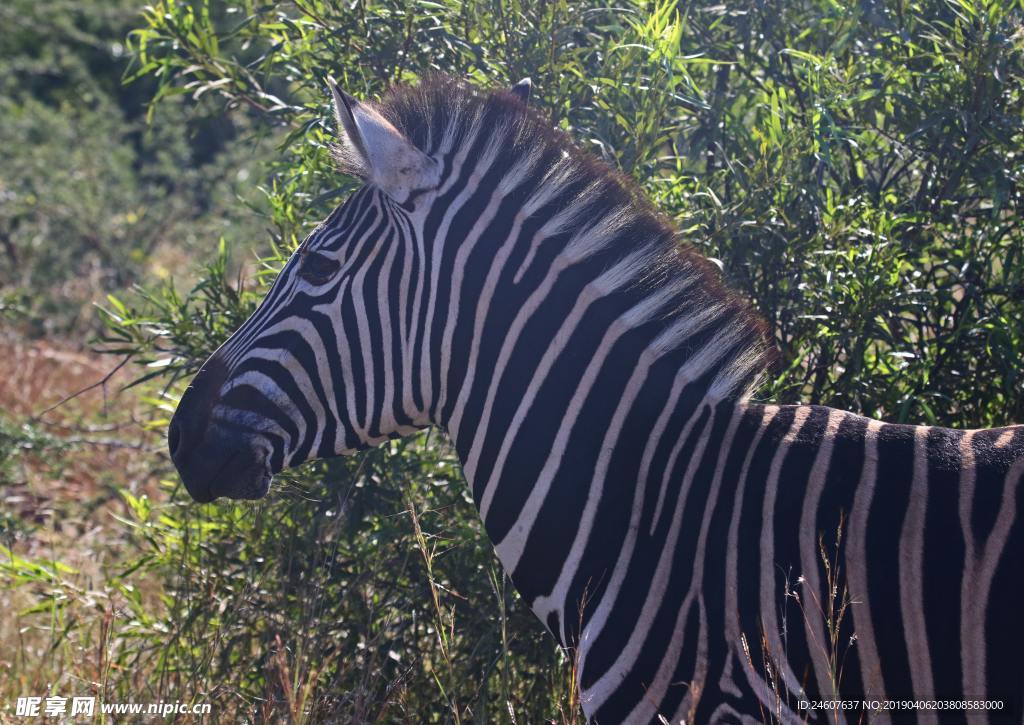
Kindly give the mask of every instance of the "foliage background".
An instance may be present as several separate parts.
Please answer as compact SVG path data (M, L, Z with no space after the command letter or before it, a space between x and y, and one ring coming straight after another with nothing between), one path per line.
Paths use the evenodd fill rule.
M1020 223L1024 105L1024 5L1018 0L703 2L308 0L157 1L143 9L130 1L17 0L0 8L0 141L7 165L0 175L0 242L9 262L0 274L8 333L18 338L96 335L94 346L135 360L132 425L155 448L188 374L248 315L292 248L354 185L331 169L328 148L333 133L322 79L330 73L352 94L372 98L390 84L441 70L492 87L532 76L535 102L590 151L629 174L768 319L782 358L760 398L829 404L892 421L978 427L1024 420L1024 228ZM6 595L20 607L0 694L12 696L50 685L69 694L91 688L104 698L211 701L216 720L570 721L577 717L569 664L511 591L482 535L449 449L435 432L351 459L314 463L288 475L268 500L255 505L190 506L164 455L139 447L124 475L89 493L91 510L103 513L102 565L88 573L55 555L66 534L38 544L51 519L5 513ZM0 416L0 486L21 496L53 479L25 451L83 450L44 418ZM82 313L81 301L102 299L102 314Z

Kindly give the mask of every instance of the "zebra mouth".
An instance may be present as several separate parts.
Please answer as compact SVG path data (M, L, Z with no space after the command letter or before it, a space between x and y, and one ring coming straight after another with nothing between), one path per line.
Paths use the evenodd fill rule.
M176 459L176 465L190 495L197 503L206 503L222 497L234 500L252 500L261 498L268 493L272 477L267 458L263 451L242 445L226 456L221 456L219 461L210 459L210 448L191 457L190 465L183 465Z
M242 448L227 458L218 474L211 479L209 489L212 498L224 497L233 500L253 500L262 498L268 493L272 477L266 457L260 452Z
M269 492L270 484L272 480L272 475L268 472L264 472L257 478L248 483L233 487L222 494L225 498L236 500L254 500L262 498Z

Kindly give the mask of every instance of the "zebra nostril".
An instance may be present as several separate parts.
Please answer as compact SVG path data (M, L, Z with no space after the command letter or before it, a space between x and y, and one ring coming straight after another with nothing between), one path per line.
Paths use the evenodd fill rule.
M180 425L177 419L177 416L173 416L168 431L168 445L170 454L172 459L176 456L181 439Z

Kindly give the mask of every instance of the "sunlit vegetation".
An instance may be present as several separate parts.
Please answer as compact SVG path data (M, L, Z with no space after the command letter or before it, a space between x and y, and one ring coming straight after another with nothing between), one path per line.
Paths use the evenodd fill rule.
M67 394L41 390L35 407L0 411L0 607L13 614L0 631L0 701L31 693L96 694L107 699L210 701L215 721L573 722L579 720L570 662L513 593L483 535L453 456L436 430L350 459L313 463L280 477L269 497L255 505L191 505L163 451L162 432L189 375L252 310L293 248L356 183L333 169L328 151L334 131L323 81L328 74L359 98L437 71L463 76L486 88L533 77L534 102L586 149L633 177L679 229L765 317L782 355L758 398L828 404L893 421L976 427L1024 420L1024 227L1020 223L1024 138L1024 5L1018 0L833 3L449 2L311 0L118 3L14 1L0 6L0 146L0 312L7 346L86 340L107 354L95 376L130 357L114 381L44 416L34 415ZM138 380L105 407L101 396Z

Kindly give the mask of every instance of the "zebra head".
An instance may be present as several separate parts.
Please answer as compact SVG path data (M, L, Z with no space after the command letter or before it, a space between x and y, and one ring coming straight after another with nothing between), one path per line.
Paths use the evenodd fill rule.
M299 246L252 317L206 361L184 394L171 421L168 434L169 451L187 489L194 499L205 503L218 497L259 498L266 494L273 474L307 460L348 454L431 425L431 383L424 358L430 355L423 322L413 313L428 303L431 241L423 230L445 174L441 144L420 137L418 145L370 104L358 102L329 81L341 139L334 152L343 170L366 183L327 217ZM513 88L510 108L525 100L530 86L527 80Z

